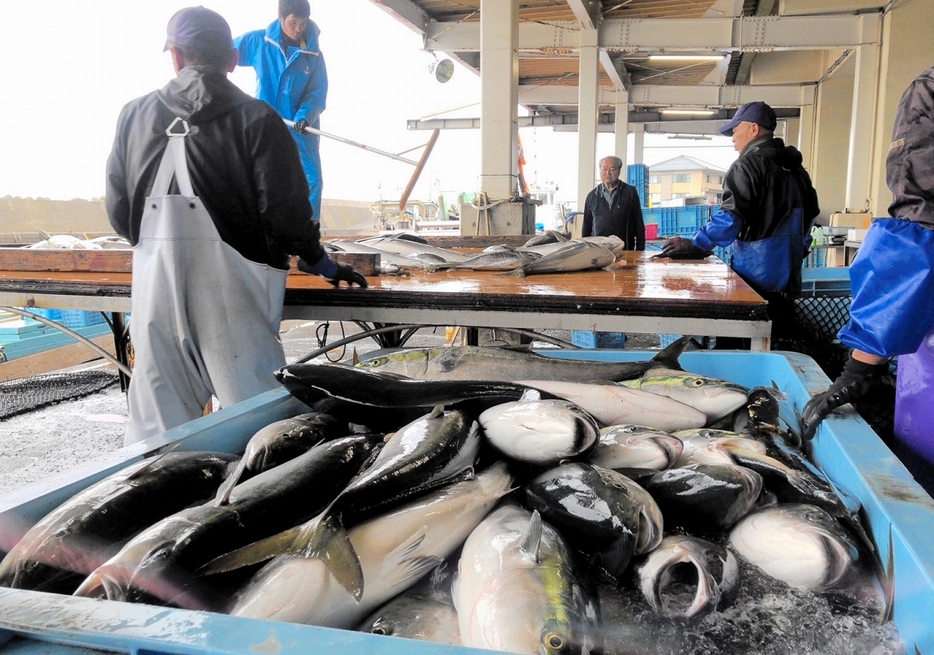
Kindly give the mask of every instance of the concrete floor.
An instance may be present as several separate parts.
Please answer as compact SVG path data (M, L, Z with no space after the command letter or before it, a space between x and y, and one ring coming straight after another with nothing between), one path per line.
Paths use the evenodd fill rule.
M0 421L0 495L30 484L40 484L50 476L122 447L127 411L126 399L118 384L105 390L77 400L65 402ZM310 321L286 321L282 327L282 339L287 362L292 362L319 349L319 339L325 338L325 323ZM343 347L335 348L316 359L338 361L351 359L355 348L360 355L380 347L372 338L366 338ZM445 327L420 329L405 345L411 346L439 346L447 343ZM361 331L354 323L327 323L326 343L330 344ZM659 347L658 335L628 335L626 349L650 349ZM544 331L550 336L570 342L570 334L565 331ZM101 361L80 368L98 367L116 372L115 367Z

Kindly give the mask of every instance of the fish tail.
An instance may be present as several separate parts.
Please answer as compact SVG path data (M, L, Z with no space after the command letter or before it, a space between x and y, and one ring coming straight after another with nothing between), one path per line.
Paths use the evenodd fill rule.
M512 270L501 273L501 275L509 276L514 277L525 277L526 273L523 265L519 267Z
M347 532L338 519L331 515L320 522L308 536L305 544L300 546L300 552L304 557L320 559L327 567L336 581L359 603L363 595L364 582L362 569L359 558L354 549Z

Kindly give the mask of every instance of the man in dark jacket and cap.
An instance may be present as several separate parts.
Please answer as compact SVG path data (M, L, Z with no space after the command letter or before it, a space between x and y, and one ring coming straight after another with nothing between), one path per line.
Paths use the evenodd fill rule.
M128 103L120 114L113 148L107 162L106 203L111 225L134 246L131 336L135 351L135 364L129 391L129 418L125 440L128 445L199 417L213 394L224 407L278 387L274 371L286 362L278 335L290 254L300 255L299 269L322 276L337 287L341 281L366 287L366 280L350 266L332 261L322 248L318 224L314 222L298 151L287 127L272 107L243 93L225 77L238 63L229 27L222 16L201 6L179 10L168 22L166 46L178 75L163 88Z
M722 134L732 137L734 147L740 154L724 178L722 203L718 212L689 238L674 237L664 241L662 254L671 257L689 257L707 254L716 246L731 246L733 268L746 282L769 302L768 313L773 324L772 337L797 337L792 298L800 294L802 265L810 246L810 229L820 211L816 192L807 173L802 166L803 157L797 149L774 137L777 121L775 111L765 102L752 102L741 106L730 122L718 129Z

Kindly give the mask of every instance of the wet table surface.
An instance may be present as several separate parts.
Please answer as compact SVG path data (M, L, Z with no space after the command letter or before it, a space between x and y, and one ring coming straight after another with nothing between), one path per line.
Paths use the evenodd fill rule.
M404 276L382 275L368 278L369 288L334 288L320 278L296 273L288 277L283 317L371 322L537 329L559 329L752 337L754 349L767 345L769 328L765 301L716 256L701 260L652 259L652 252L626 252L614 265L604 270L516 277L497 272L458 271L414 272ZM114 271L0 271L0 304L7 306L34 306L103 311L130 311L131 273Z

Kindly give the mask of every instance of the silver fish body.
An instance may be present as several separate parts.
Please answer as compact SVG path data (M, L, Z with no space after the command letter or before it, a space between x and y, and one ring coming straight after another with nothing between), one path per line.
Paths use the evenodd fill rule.
M0 563L0 585L15 588L71 594L91 572L118 552L135 535L153 523L190 505L204 502L212 498L223 481L234 469L237 456L210 452L171 452L135 463L93 484L58 506L25 532ZM0 532L11 537L14 526L0 526Z
M589 382L595 380L621 380L637 378L661 364L676 364L682 348L666 349L651 359L631 362L613 362L579 359L568 359L497 347L463 346L452 346L443 348L407 348L379 354L359 362L354 367L369 371L392 373L419 380L491 380L509 382L517 380L552 380L572 382Z
M614 263L616 258L612 251L600 245L585 241L572 241L553 251L546 254L541 257L522 266L507 274L522 277L529 275L555 273L571 272L602 269Z
M707 418L703 412L666 396L612 384L562 382L543 380L520 380L519 384L541 390L574 403L587 411L604 426L629 423L650 426L667 431L701 427L706 424Z
M737 523L730 532L729 545L745 560L758 567L770 576L796 588L817 591L826 591L841 584L856 564L860 554L857 544L835 519L819 507L807 504L787 503L755 511Z
M635 567L639 582L639 587L645 598L657 613L670 617L693 618L709 614L730 601L738 585L740 574L736 559L728 549L698 538L682 535L673 535L665 538L657 548ZM685 593L685 587L689 588L693 585L694 594ZM688 573L683 573L686 566Z
M512 480L504 463L497 463L468 480L447 485L390 512L360 524L349 530L349 539L359 559L365 581L364 590L359 602L332 576L329 568L319 559L306 556L303 534L299 536L289 549L265 565L237 595L231 615L342 628L354 628L372 611L409 587L459 547L501 497L511 490Z
M669 375L658 375L620 382L621 385L667 396L702 411L707 417L708 425L732 413L747 402L748 392L744 387L724 380L683 372Z
M496 405L482 412L478 419L487 439L498 451L515 460L538 465L553 465L564 459L587 453L596 443L600 432L596 422L586 411L568 401L552 399L510 401Z
M146 602L198 610L222 610L226 602L225 594L210 581L197 579L196 570L212 557L279 532L313 516L325 506L361 468L377 445L371 436L351 436L330 441L236 486L225 504L210 502L182 509L154 523L138 534L109 559L94 570L74 593L78 596L98 597L131 602Z
M463 547L453 595L459 618L461 638L464 646L532 655L582 654L596 652L595 631L599 623L599 612L596 604L578 578L563 537L536 514L512 504L505 504L491 514L471 533Z
M633 424L621 424L601 428L599 441L588 457L589 463L606 468L625 472L625 469L662 470L670 467L680 458L683 451L682 441L664 430Z
M358 240L357 243L369 246L404 257L412 257L419 258L423 255L433 256L432 261L421 259L430 263L436 263L440 260L445 262L456 263L462 262L467 259L466 255L457 252L423 243L409 239L390 236L378 236Z

